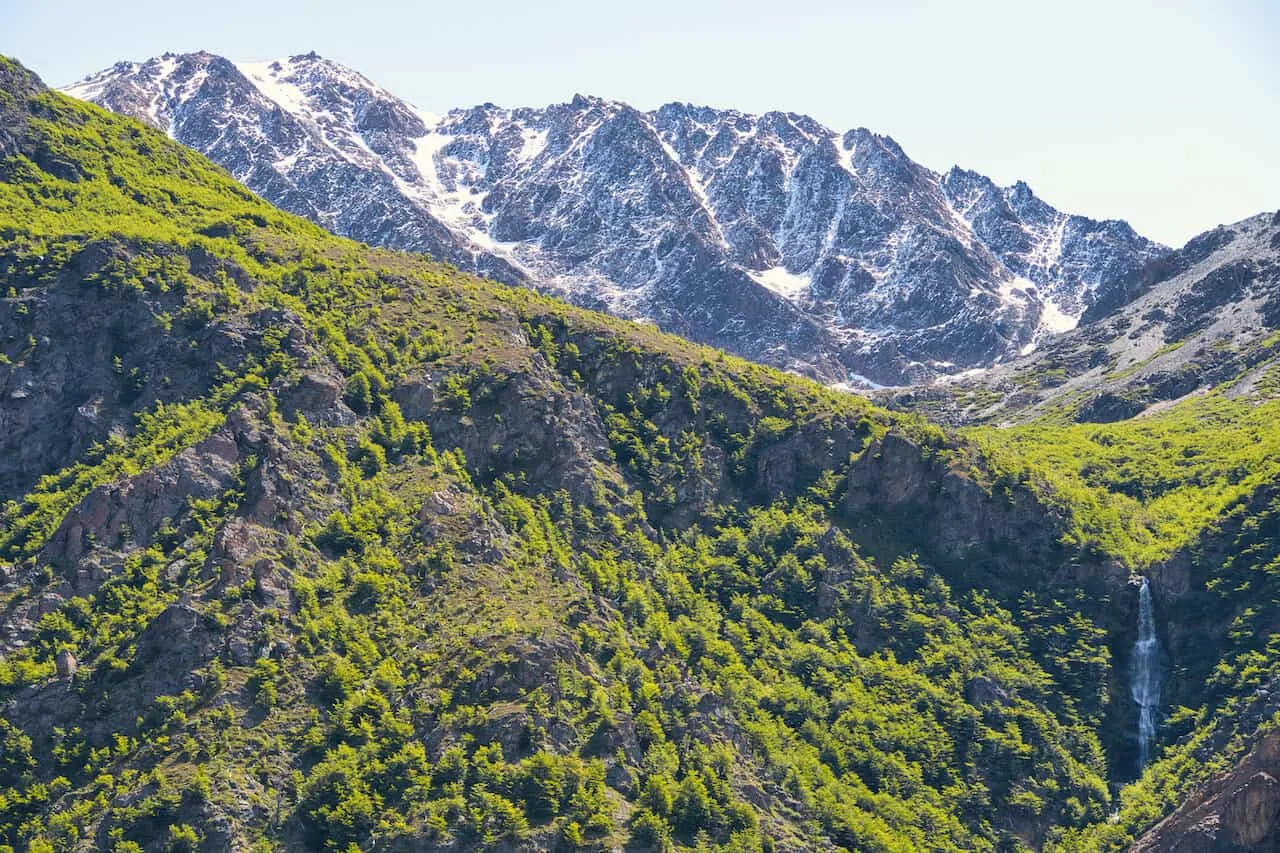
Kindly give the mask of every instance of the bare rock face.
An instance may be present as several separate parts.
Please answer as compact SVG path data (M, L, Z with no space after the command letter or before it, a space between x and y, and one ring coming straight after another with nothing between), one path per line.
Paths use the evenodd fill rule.
M69 651L64 649L57 654L55 661L56 671L59 678L69 678L75 674L77 670L77 661L75 655Z
M133 544L148 546L160 525L177 515L189 499L208 499L224 490L234 477L240 454L234 439L228 432L220 432L179 454L167 464L133 477L94 489L68 515L46 545L41 557L52 565L74 569L85 554L98 545L115 546L126 536Z
M57 274L57 287L38 287L36 282L20 280L11 285L16 296L0 298L0 326L7 331L0 348L6 359L0 369L0 500L25 494L41 474L60 469L96 443L106 442L114 432L129 432L135 411L196 396L214 383L215 363L236 364L245 359L252 331L239 321L220 321L192 331L191 338L159 333L157 314L178 312L182 298L173 293L119 300L107 286L95 286L94 280L133 255L133 250L120 241L105 240L88 243ZM198 258L175 252L166 253L177 262L198 265ZM6 260L0 251L0 269Z
M1280 734L1270 734L1230 771L1215 778L1193 793L1179 809L1138 840L1132 849L1134 853L1154 853L1166 851L1181 853L1273 853L1280 850Z
M1053 519L1047 518L1031 497L1019 491L996 494L942 457L932 457L916 441L893 431L871 444L850 469L844 512L856 523L859 518L897 519L896 535L905 533L907 542L917 543L937 558L963 564L978 556L991 562L984 570L1000 565L1052 564L1055 560Z
M1252 776L1239 788L1233 792L1224 812L1223 821L1234 843L1246 848L1256 848L1280 830L1276 820L1280 813L1280 781L1268 772L1260 771Z
M1153 260L1124 279L1097 290L1099 301L1081 317L1081 326L1047 340L1036 351L971 377L953 380L944 389L914 390L897 394L897 403L947 422L1001 422L1033 419L1061 404L1072 407L1077 422L1108 423L1130 418L1230 382L1229 395L1248 394L1263 384L1275 356L1274 336L1280 328L1280 227L1273 212L1267 212L1201 234L1176 251ZM982 402L975 405L964 401L972 395Z
M297 385L287 390L282 396L281 406L286 415L293 416L300 412L313 421L322 425L347 425L355 422L357 416L343 401L344 386L341 377L319 372L310 372L303 375Z
M535 490L548 492L563 488L578 500L587 499L599 473L595 461L608 453L605 429L591 401L584 395L557 387L550 366L538 355L528 371L494 381L494 385L472 391L472 407L463 412L443 401L426 378L411 378L393 390L393 396L402 403L406 416L427 421L433 436L443 445L461 448L473 475L488 478L500 473L519 473Z
M23 129L28 121L28 114L19 105L24 104L28 97L41 91L45 88L43 83L31 72L17 63L2 61L0 65L0 91L10 92L15 95L14 101L0 101L0 158L7 157L19 152Z
M780 111L757 115L675 103L645 113L618 102L583 96L542 108L504 109L489 104L427 115L348 68L312 54L263 63L236 63L205 52L118 64L67 89L68 93L147 122L213 159L267 200L345 236L372 244L430 253L480 275L554 292L584 306L657 323L662 329L831 381L913 382L1005 360L1074 324L1095 298L1167 251L1118 221L1098 221L1057 211L1020 182L1008 188L960 167L940 175L912 161L894 140L861 127L841 134L805 116Z

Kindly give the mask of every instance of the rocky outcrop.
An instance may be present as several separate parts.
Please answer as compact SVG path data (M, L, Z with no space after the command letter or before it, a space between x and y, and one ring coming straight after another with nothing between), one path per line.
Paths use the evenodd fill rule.
M1026 486L1015 482L980 482L977 468L962 451L926 446L904 434L892 431L871 444L851 466L843 509L851 525L866 542L893 543L898 555L914 549L947 574L956 585L1002 589L1025 587L1028 567L1036 566L1037 584L1042 586L1114 589L1123 585L1128 573L1117 562L1095 562L1061 544L1064 521Z
M534 353L526 370L511 375L477 380L468 391L468 404L444 396L437 387L445 375L411 377L391 391L407 417L427 422L436 443L461 450L471 473L486 482L501 476L515 476L537 494L564 490L577 501L589 501L596 481L611 474L599 461L609 455L604 427L589 397L565 388L542 356Z
M1273 853L1280 850L1280 734L1273 733L1265 737L1231 770L1216 777L1193 792L1176 811L1139 839L1131 849L1133 853Z
M1151 262L1124 285L1100 295L1100 302L1082 316L1082 326L1046 341L1033 354L996 366L978 376L950 381L944 387L895 394L898 404L951 423L1029 420L1060 407L1070 407L1080 422L1110 422L1126 419L1198 391L1234 382L1229 394L1247 393L1261 382L1277 354L1274 336L1280 329L1280 229L1274 213L1263 213L1200 235L1178 251Z
M36 286L41 270L9 278L9 296L0 298L0 324L6 331L0 362L0 500L26 493L41 474L62 469L91 446L132 430L135 411L196 396L211 387L218 375L218 364L238 365L254 347L258 332L242 320L224 319L207 324L181 319L182 296L157 289L120 298L117 277L138 250L119 241L101 241L89 243L57 272L54 287ZM199 266L198 249L186 254L165 249L164 257L185 267ZM166 322L186 325L190 336L163 333ZM269 319L287 327L290 320L281 312ZM6 261L0 249L0 270Z
M0 159L19 153L23 147L20 141L25 137L23 131L29 119L29 113L26 107L27 99L46 88L37 76L17 63L0 58L0 92L12 93L12 97L0 97Z
M74 569L88 552L97 547L119 548L126 538L130 544L147 547L163 523L176 517L189 501L210 499L225 490L237 476L241 453L233 436L228 430L217 433L196 445L183 451L168 463L117 482L95 488L66 517L42 550L41 561L66 570ZM83 594L92 590L78 588L76 592Z

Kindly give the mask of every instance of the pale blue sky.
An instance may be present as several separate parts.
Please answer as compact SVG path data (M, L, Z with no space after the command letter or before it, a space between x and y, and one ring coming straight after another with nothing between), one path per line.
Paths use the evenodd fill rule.
M806 113L839 130L862 125L896 138L913 158L940 171L957 162L1006 184L1023 178L1047 201L1071 212L1127 219L1148 236L1176 246L1202 230L1280 205L1280 0L1227 0L1211 3L1086 0L986 2L759 0L642 0L621 4L597 0L392 3L385 0L207 0L197 3L151 0L0 0L0 52L15 56L58 86L123 59L143 59L163 52L205 49L239 60L272 58L313 50L349 65L422 108L436 112L486 101L506 106L542 105L585 92L650 108L674 100L754 111L777 109Z

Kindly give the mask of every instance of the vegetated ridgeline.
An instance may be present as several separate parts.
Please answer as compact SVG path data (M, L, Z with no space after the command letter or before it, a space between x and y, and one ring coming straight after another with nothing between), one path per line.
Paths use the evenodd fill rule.
M636 326L472 277L416 256L366 249L271 208L207 161L138 123L49 92L15 62L0 63L0 490L8 500L0 517L0 842L22 849L490 849L953 850L1118 848L1174 808L1187 787L1239 753L1273 709L1255 686L1271 677L1276 483L1258 486L1206 534L1158 528L1170 555L1151 572L1171 657L1188 669L1166 685L1175 708L1142 783L1121 788L1118 819L1108 820L1134 745L1123 666L1136 618L1124 534L1091 518L1111 481L1055 484L920 420ZM1195 480L1165 486L1193 490L1215 471L1203 456ZM1209 596L1222 620L1187 618Z

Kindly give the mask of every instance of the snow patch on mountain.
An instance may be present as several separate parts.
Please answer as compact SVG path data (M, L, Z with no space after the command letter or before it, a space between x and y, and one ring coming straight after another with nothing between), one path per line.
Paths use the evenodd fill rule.
M1079 315L1063 311L1053 298L1043 300L1040 324L1042 329L1049 334L1060 334L1072 330L1078 325Z
M759 271L753 271L749 273L753 279L772 291L788 299L795 299L807 291L810 285L810 280L808 276L790 272L784 267L778 266Z
M517 162L522 166L534 160L545 150L549 133L549 129L523 128L521 132L522 144L517 156Z
M1074 325L1100 283L1128 273L1165 250L1118 222L1101 222L1057 212L1021 183L1002 188L977 173L956 169L940 175L911 161L893 139L860 128L839 134L800 114L777 112L756 115L679 103L642 113L622 103L584 96L543 108L504 109L488 104L438 116L422 112L352 70L313 54L238 65L203 52L116 65L67 89L69 93L144 119L209 156L272 202L355 239L434 254L483 275L536 286L625 317L650 319L667 330L837 382L855 374L870 382L895 385L994 364Z
M281 61L236 63L237 66L262 94L288 111L297 115L315 119L307 98L297 85L288 81L287 74L290 67L289 60Z

